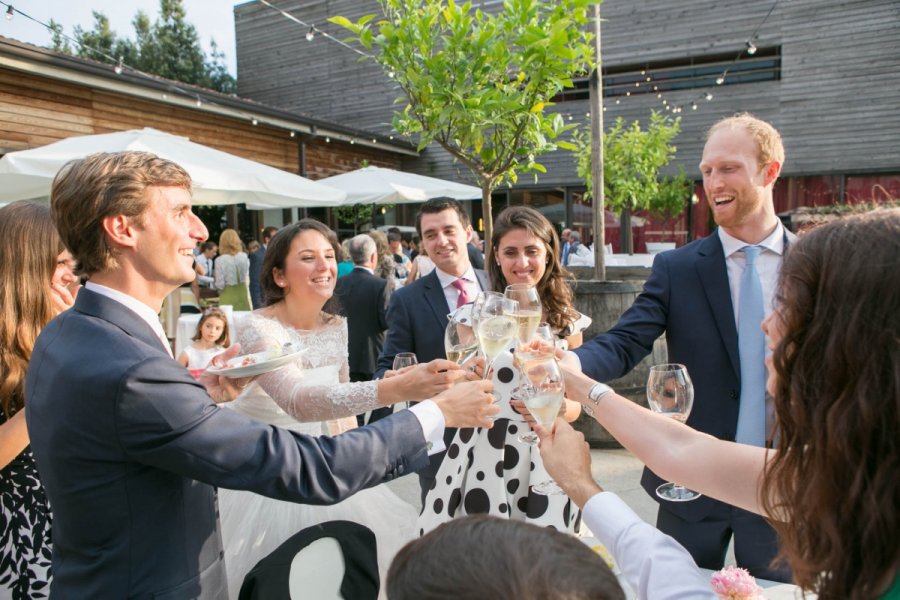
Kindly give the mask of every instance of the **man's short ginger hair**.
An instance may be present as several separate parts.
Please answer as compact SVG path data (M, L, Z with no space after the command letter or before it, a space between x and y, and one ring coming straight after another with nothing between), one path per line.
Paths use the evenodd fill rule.
M706 138L708 140L715 133L723 129L741 129L745 131L753 138L757 145L757 163L761 167L774 161L783 167L785 159L785 151L780 133L770 124L747 112L743 112L722 119L717 122L708 130Z
M142 216L149 202L148 187L169 186L191 189L191 177L180 165L147 152L125 151L113 153L98 153L66 163L55 177L51 193L51 209L54 222L64 243L77 261L77 274L89 275L114 268L118 265L116 249L109 245L102 223L103 219L111 216L122 215L132 219L138 226L142 226Z

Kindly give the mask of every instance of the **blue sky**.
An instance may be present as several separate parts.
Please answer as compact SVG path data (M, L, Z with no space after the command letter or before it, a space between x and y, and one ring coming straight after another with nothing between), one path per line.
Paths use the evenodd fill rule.
M102 12L109 18L112 29L119 35L133 36L132 19L139 10L143 10L153 22L158 14L159 0L92 0L85 2L66 0L5 0L17 9L42 22L48 23L51 18L63 25L66 34L71 36L75 24L87 29L92 28L93 20L92 11ZM197 28L204 49L208 54L211 39L215 39L220 50L224 51L226 64L234 76L236 60L234 33L233 6L244 3L233 0L183 0L188 21ZM18 14L11 20L0 19L0 35L41 46L50 46L50 34L47 29Z

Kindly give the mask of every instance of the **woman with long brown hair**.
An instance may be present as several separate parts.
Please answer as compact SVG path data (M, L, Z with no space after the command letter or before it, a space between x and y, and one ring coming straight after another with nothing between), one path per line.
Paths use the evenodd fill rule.
M532 485L547 479L530 427L531 417L522 401L515 398L520 378L511 354L505 351L494 363L493 386L501 411L491 430L459 430L440 467L434 488L429 491L419 521L421 529L427 531L448 520L467 514L486 513L505 518L522 520L561 531L575 531L579 524L579 511L565 495L541 495L532 490ZM547 322L563 346L575 347L581 343L582 331L592 321L574 309L572 291L567 280L570 276L559 261L559 241L551 222L531 207L513 206L502 211L495 222L487 263L492 289L502 294L509 284L524 284L536 287L542 303L542 321ZM582 409L578 402L566 400L562 405L566 421L574 421Z
M24 410L24 387L26 370L37 335L53 317L73 304L77 280L73 273L73 259L63 245L53 224L48 206L32 202L16 202L0 209L0 313L0 449L0 507L5 525L0 544L0 597L10 593L13 598L33 598L33 593L45 588L50 578L50 511L30 450Z
M571 364L566 372L566 385L572 396L593 410L594 417L627 448L663 478L769 518L780 536L782 551L799 586L817 593L820 600L900 598L900 512L900 276L900 209L889 209L846 218L817 228L801 237L786 255L781 271L777 307L763 324L773 354L767 359L768 373L767 390L774 398L776 450L722 441L640 407L591 380ZM558 420L555 433L541 441L546 463L562 487L582 506L599 491L588 469L572 468L577 435Z
M492 289L502 293L508 285L519 283L534 285L537 289L543 305L543 320L549 323L559 338L565 340L568 349L573 349L582 344L582 333L592 321L574 309L574 295L569 283L574 279L560 262L561 246L559 238L551 223L535 209L524 206L512 206L501 212L494 225L487 268L491 281Z

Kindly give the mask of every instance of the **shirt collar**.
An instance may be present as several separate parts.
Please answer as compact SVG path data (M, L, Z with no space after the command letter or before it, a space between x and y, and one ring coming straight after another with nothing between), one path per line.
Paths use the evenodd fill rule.
M475 275L474 268L470 265L466 271L460 277L456 277L449 274L436 267L435 271L443 289L453 284L457 279L461 279L478 284L478 281Z
M354 269L364 270L365 271L369 273L374 275L374 270L366 266L360 265L354 265Z
M150 326L157 335L164 334L158 314L153 311L153 309L133 297L114 289L89 281L85 283L85 288L120 303L135 313Z
M779 256L783 254L784 248L784 227L779 219L773 232L758 244L749 244L730 235L722 227L717 230L724 252L726 258L730 258L733 254L742 250L745 246L752 245L756 245L775 253Z

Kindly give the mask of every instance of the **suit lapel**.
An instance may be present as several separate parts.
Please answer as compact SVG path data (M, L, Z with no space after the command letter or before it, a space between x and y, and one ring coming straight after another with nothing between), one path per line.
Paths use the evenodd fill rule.
M136 338L164 353L168 354L161 341L152 328L134 312L122 304L116 301L94 292L86 288L79 290L73 309L77 311L109 322L122 330L128 335Z
M447 316L449 312L446 296L435 271L433 271L428 276L423 279L423 285L425 289L424 297L432 312L441 328L446 328L448 321Z
M727 351L729 359L736 375L740 374L736 325L734 319L734 313L723 248L717 234L713 233L706 238L698 247L698 258L694 265L703 286L711 312Z
M482 291L490 291L491 288L488 276L486 271L478 269L474 269L475 274Z

